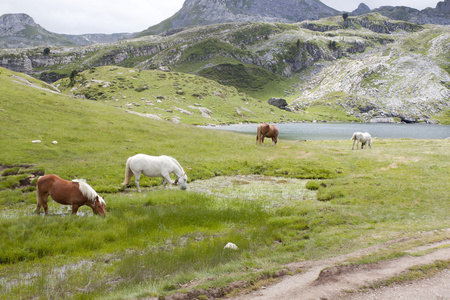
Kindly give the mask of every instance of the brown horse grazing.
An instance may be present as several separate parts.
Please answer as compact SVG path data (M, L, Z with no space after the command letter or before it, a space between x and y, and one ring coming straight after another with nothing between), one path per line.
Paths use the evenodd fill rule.
M47 199L49 195L57 202L64 205L72 205L72 214L76 214L79 207L85 205L90 206L95 214L106 215L105 208L105 200L97 194L93 188L82 179L79 180L67 181L53 174L50 174L39 177L36 187L37 195L37 207L35 212L39 213L41 207L44 207L45 214L48 214L48 210Z
M266 123L261 123L257 128L257 132L256 143L264 145L264 138L267 137L273 138L272 139L274 147L277 143L277 139L279 131L275 125L270 125Z

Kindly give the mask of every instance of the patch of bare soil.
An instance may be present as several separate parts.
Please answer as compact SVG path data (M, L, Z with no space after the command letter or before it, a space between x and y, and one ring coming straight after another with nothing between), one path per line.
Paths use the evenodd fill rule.
M332 258L318 261L307 261L290 265L290 269L302 269L307 271L292 276L286 277L278 283L235 298L241 300L278 299L319 299L323 300L330 299L350 299L354 300L367 299L434 299L439 300L450 299L450 271L446 270L431 278L377 289L370 289L360 293L358 289L364 286L369 286L373 283L388 279L400 274L417 265L427 265L439 260L446 261L450 260L450 238L443 241L415 248L407 251L412 254L428 250L427 254L416 256L408 255L400 258L363 265L341 265L346 261L376 252L397 242L393 241L388 243ZM446 229L445 233L450 233L450 229Z

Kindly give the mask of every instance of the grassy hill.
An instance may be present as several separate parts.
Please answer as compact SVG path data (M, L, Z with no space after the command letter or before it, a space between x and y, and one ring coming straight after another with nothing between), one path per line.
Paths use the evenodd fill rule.
M291 272L284 264L305 259L317 259L348 252L395 238L411 238L364 262L403 256L410 247L447 238L449 204L450 160L447 140L376 140L371 150L351 151L351 141L280 141L276 147L258 147L253 136L210 130L130 114L106 100L114 94L106 91L107 97L96 101L70 97L57 91L51 86L22 74L0 68L0 298L82 298L121 299L168 296L176 292L204 297L220 291L224 294L235 292L233 287L258 286L258 282ZM45 217L33 213L36 204L34 187L37 175L54 173L66 179L83 178L106 198L106 218L94 216L89 208L81 207L77 216L71 216L68 208L49 201L49 215ZM137 153L173 155L184 168L189 178L188 191L162 190L161 179L142 178L143 193L137 193L133 185L123 192L121 186L126 158ZM77 84L89 76L103 72L122 76L124 80L110 78L129 88L123 93L141 86L134 70L99 68L75 78ZM189 91L181 79L196 80L192 77L180 75L177 87ZM238 251L229 251L223 248L229 241L238 245ZM139 78L162 74L141 72ZM221 87L210 88L205 80L208 95ZM417 232L434 231L426 237ZM99 88L93 95L101 97ZM38 138L42 143L31 143ZM161 85L160 90L170 91Z
M226 86L200 76L176 72L167 72L155 70L141 70L110 66L89 69L72 78L66 78L59 81L55 84L62 92L84 98L103 102L108 105L132 112L143 114L151 118L160 119L178 123L202 125L207 124L222 124L242 122L258 123L262 121L271 122L291 121L299 117L294 113L282 110L270 105L265 101L253 98L243 93L231 86Z

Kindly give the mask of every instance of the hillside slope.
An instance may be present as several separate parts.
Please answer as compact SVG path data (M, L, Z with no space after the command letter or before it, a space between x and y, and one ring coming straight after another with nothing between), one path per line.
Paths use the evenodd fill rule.
M129 113L157 120L163 120L178 123L202 125L209 124L224 124L242 122L256 123L261 121L272 122L290 121L296 119L296 114L285 110L280 110L264 102L239 92L236 88L219 84L212 80L199 76L183 73L154 70L142 70L109 66L90 69L79 74L72 79L67 78L54 83L61 91L79 98L100 101L107 105L119 108Z
M75 48L52 48L50 55L42 55L42 48L0 51L0 65L9 69L34 74L44 80L51 81L67 76L74 70L80 71L100 66L115 65L140 69L162 69L204 76L225 85L232 86L266 103L270 97L282 97L287 100L291 108L299 112L298 120L310 120L308 112L325 110L321 120L342 120L347 116L355 116L364 121L385 119L410 122L431 120L450 121L446 114L449 110L450 30L449 26L419 25L391 20L378 14L369 14L356 17L349 17L345 22L341 16L292 24L270 23L228 23L191 28L166 36L149 36L112 44ZM335 113L338 109L345 113L336 117Z

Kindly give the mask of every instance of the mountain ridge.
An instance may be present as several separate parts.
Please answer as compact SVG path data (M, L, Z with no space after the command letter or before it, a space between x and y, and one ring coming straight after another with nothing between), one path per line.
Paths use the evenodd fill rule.
M5 14L0 16L0 48L24 48L44 45L49 46L83 46L100 43L112 43L122 39L128 38L133 36L133 34L127 33L103 34L88 34L74 35L53 33L47 30L35 22L31 16L23 13L17 14Z
M341 15L345 11L339 11L329 7L317 0L304 0L300 1L288 0L279 0L275 1L267 0L259 1L253 0L243 1L217 0L213 1L201 0L186 0L183 6L179 11L169 18L135 35L138 37L148 35L158 34L178 28L199 25L203 25L232 22L244 22L251 21L293 23L308 20L315 20L327 17ZM364 13L377 12L394 20L399 20L416 23L421 25L427 24L450 25L450 0L445 0L438 3L436 8L428 8L421 11L413 8L397 6L384 6L380 8L372 10L362 2L351 14L356 16Z
M121 40L156 34L168 35L178 32L184 28L191 26L205 25L232 22L269 22L292 23L308 20L313 21L321 18L340 15L344 13L329 7L318 0L304 0L300 1L292 0L263 0L259 1L251 0L216 0L212 1L202 0L186 0L180 10L169 18L140 32L133 33L89 34L74 35L53 33L35 23L31 16L24 14L7 14L0 16L0 48L22 48L40 46L83 46L100 43L113 43ZM354 11L348 14L355 16L372 12L377 12L391 19L421 24L427 24L450 25L450 0L445 0L437 3L436 8L427 8L421 11L413 8L398 6L383 6L372 10L362 2Z

